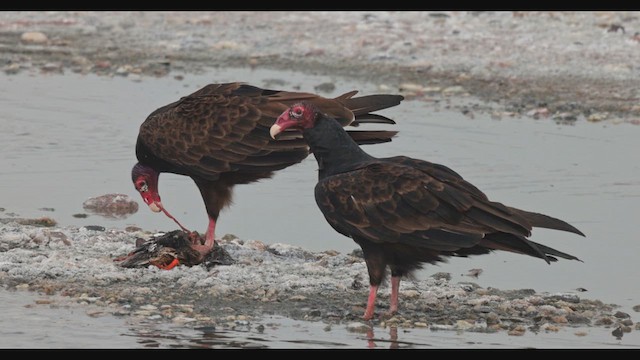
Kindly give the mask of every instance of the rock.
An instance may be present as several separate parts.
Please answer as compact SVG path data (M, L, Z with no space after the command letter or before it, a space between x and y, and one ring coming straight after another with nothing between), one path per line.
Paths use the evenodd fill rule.
M48 38L44 33L40 32L26 32L22 34L20 38L21 42L28 44L43 44L47 42Z
M630 318L630 315L624 312L618 311L614 314L614 318L615 317L619 319L625 319Z
M432 275L430 276L435 279L440 279L451 280L452 277L450 273L444 272L439 272Z
M361 333L365 333L371 329L372 328L368 325L363 323L357 322L354 322L347 324L346 329L347 327L347 331L352 332Z
M455 86L451 86L446 88L442 90L442 94L447 95L461 94L466 92L466 90L461 86L457 85Z
M593 113L587 117L587 121L592 122L599 122L607 119L609 114L607 113Z
M513 336L523 336L526 331L525 327L521 325L517 325L512 329L508 331L508 335Z
M108 218L123 219L138 211L138 203L125 194L121 194L116 193L112 194L107 194L87 199L83 204L83 208L88 211Z

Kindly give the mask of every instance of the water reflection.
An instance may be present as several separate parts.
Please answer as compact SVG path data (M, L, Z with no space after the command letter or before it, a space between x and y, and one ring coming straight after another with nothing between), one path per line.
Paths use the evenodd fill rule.
M367 332L367 346L370 348L374 348L378 347L377 343L385 342L389 342L388 349L396 349L400 348L398 340L398 328L394 326L389 326L389 339L375 338L373 326Z

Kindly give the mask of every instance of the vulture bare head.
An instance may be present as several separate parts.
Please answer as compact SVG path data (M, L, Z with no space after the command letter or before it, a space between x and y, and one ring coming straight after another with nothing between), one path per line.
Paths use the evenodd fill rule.
M132 180L136 189L141 195L143 200L153 212L159 212L163 209L160 197L158 191L158 181L159 173L151 167L137 163L132 170Z
M274 140L278 134L288 129L302 130L314 127L316 120L320 113L317 107L313 104L309 102L301 102L292 106L283 112L277 119L270 129L270 135Z
M187 229L163 207L158 190L158 182L159 172L148 166L138 163L132 168L132 180L136 189L140 194L145 202L153 212L163 212L168 217L172 219L183 231L192 232Z

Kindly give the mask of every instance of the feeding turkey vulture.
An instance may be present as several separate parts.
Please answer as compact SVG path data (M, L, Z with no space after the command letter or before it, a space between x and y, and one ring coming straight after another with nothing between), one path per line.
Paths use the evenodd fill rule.
M564 221L545 215L517 209L489 200L485 194L446 166L404 156L377 158L368 154L352 140L335 120L310 103L302 102L284 111L271 128L270 133L274 139L285 129L296 129L302 133L317 161L319 170L319 180L315 187L315 199L327 222L338 232L353 239L362 249L370 280L370 291L364 317L366 321L373 317L377 291L389 267L391 271L391 283L390 314L397 312L399 286L401 277L421 268L424 263L435 263L451 256L463 256L485 254L495 250L504 250L541 258L549 263L560 258L580 260L573 256L527 239L533 227L539 227L566 231L585 236L582 232Z
M334 98L326 98L316 94L265 89L243 83L235 82L208 85L193 93L152 112L140 126L136 147L137 164L132 168L132 180L135 187L152 211L163 212L177 223L183 230L188 231L163 207L158 191L158 175L164 172L190 176L200 190L210 222L203 240L196 232L192 233L192 248L202 255L193 262L198 264L214 247L216 222L221 210L231 203L233 187L238 184L246 184L270 177L277 171L298 163L308 156L310 150L298 132L292 133L283 141L273 141L268 131L282 111L299 101L308 101L338 120L342 126L357 126L364 123L395 124L393 120L373 112L398 105L404 98L399 95L380 94L354 97L357 91L352 91ZM398 132L379 130L348 130L349 136L359 144L373 144L387 142ZM167 269L176 266L173 260L170 264L156 266Z

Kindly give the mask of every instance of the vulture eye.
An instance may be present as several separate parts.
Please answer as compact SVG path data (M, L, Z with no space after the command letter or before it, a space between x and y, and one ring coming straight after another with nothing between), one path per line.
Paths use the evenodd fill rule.
M290 116L294 117L295 118L299 118L302 116L303 112L303 111L301 108L297 107L295 108L293 108L290 112Z
M148 190L148 186L146 182L147 181L141 180L136 183L136 188L137 186L138 191L143 192L149 191Z

